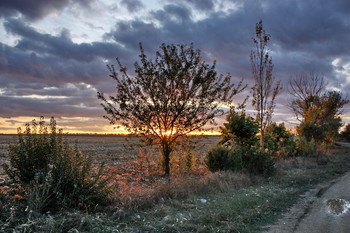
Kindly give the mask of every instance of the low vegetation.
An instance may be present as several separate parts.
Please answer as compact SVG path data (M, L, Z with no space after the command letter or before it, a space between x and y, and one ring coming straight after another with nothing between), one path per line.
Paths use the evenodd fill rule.
M25 133L18 129L18 137L17 141L9 146L9 154L10 164L3 164L6 173L11 180L18 199L26 205L26 212L33 214L40 214L48 211L52 212L56 212L63 209L91 209L99 205L107 204L110 191L108 185L108 179L102 176L102 167L93 175L91 158L79 150L77 146L73 147L66 140L62 132L56 130L56 121L51 117L50 125L46 125L42 117L39 122L34 121L30 124L27 123Z

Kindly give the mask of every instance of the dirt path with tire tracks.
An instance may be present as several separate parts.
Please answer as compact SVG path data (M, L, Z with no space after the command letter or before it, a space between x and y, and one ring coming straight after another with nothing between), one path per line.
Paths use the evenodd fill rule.
M293 206L289 212L285 214L283 218L278 221L276 225L270 226L269 233L350 233L350 171L343 176L325 184L317 186L317 187L304 194L297 204ZM341 143L341 145L350 147L350 143Z

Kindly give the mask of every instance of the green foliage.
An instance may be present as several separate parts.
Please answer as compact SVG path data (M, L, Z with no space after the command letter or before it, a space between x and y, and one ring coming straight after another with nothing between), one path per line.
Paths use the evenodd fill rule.
M221 147L215 147L208 151L206 158L206 164L210 171L229 170L231 169L231 162L230 155L229 155L231 151L229 149L219 146Z
M342 98L339 92L332 91L325 94L320 98L315 97L313 101L313 105L308 107L304 112L303 116L304 120L297 128L297 132L301 135L305 136L307 140L313 139L316 143L320 144L323 142L331 143L338 134L339 128L342 126L341 119L338 115L337 116L339 109L349 101L342 99Z
M259 146L259 139L257 135L259 128L258 122L253 118L245 113L243 108L239 113L233 107L227 117L226 116L227 123L224 123L224 127L221 127L222 138L218 143L224 145L228 148L219 147L212 149L207 155L207 166L212 171L222 170L243 171L247 171L253 174L257 174L265 176L269 176L273 174L274 168L274 163L271 158L272 152L268 150L266 151ZM276 127L275 131L271 129L271 142L277 135L281 138L280 143L273 144L274 153L278 146L283 144L283 140L287 137L287 133L283 132L284 126Z
M28 200L29 207L34 211L39 212L50 210L54 211L63 208L91 208L98 204L102 204L106 202L110 193L107 187L108 179L102 177L102 166L95 176L92 177L92 161L90 157L78 150L77 146L73 147L69 145L61 130L57 134L56 129L56 121L52 117L49 126L45 125L44 118L41 118L38 124L34 119L31 124L26 124L26 129L24 134L18 129L18 139L16 143L9 146L10 165L5 165L5 170L8 176L11 178L23 188Z
M160 146L164 162L164 171L166 175L170 175L170 156L176 145L177 140L191 132L203 130L203 125L214 124L215 117L224 115L223 104L231 104L234 96L244 89L241 82L236 85L232 84L230 75L218 75L215 69L217 64L207 65L202 59L200 50L195 50L193 46L179 45L170 45L162 44L154 60L148 59L141 45L140 63L136 62L134 67L136 75L129 76L126 66L122 66L118 58L119 74L114 66L108 66L111 76L116 82L116 95L106 99L102 93L98 93L98 98L103 101L102 105L107 113L105 117L112 124L120 124L131 133L153 139L154 143Z
M259 147L255 147L247 148L238 146L233 149L229 149L222 147L216 147L211 150L207 153L206 162L207 166L210 171L228 170L235 171L247 171L252 174L261 175L267 177L273 175L275 170L274 167L274 162L269 153L264 151L261 151Z
M291 87L290 93L296 98L290 103L290 107L295 114L297 118L301 123L297 128L298 135L305 137L308 141L312 140L319 145L326 143L332 143L337 135L338 137L338 132L342 124L340 116L341 111L345 104L350 103L347 99L342 97L341 93L336 91L324 91L325 87L324 79L325 78L310 74L312 75L301 75L292 80L290 85Z
M257 134L259 130L258 122L253 118L245 113L245 112L242 108L242 111L238 112L233 108L232 108L226 118L227 123L224 123L224 127L220 127L222 138L218 144L225 144L229 146L238 145L242 147L246 147L249 148L257 144L258 142Z
M290 157L296 155L296 151L294 137L291 133L287 131L284 125L284 123L277 125L274 121L270 126L266 128L265 141L265 147L271 154L274 157L282 158L283 157Z
M307 141L322 142L324 139L325 138L324 133L321 126L319 126L312 122L303 122L297 127L297 131L298 135L302 135Z
M61 132L57 133L56 128L56 123L52 117L49 127L50 132L48 132L48 127L46 126L43 118L41 118L39 123L33 120L31 125L26 123L26 129L22 134L21 128L18 128L18 139L16 144L9 145L9 154L11 167L5 165L5 171L9 177L17 182L21 182L28 185L34 178L37 172L42 172L47 173L49 169L49 164L63 151L63 141Z
M317 155L317 146L313 139L310 140L310 141L305 138L306 137L300 136L296 141L296 152L297 156L311 157Z
M245 156L243 156L245 169L246 168L251 174L261 175L265 177L267 177L272 176L275 172L274 164L274 160L271 158L271 154L269 152L261 150L259 147L254 147L245 152Z

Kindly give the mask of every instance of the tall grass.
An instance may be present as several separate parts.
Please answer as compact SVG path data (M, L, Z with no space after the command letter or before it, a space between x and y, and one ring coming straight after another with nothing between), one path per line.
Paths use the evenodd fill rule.
M203 175L181 175L176 177L172 177L170 180L166 178L157 180L157 181L150 185L137 184L126 186L120 190L119 197L119 205L126 208L140 209L150 207L157 203L170 199L183 199L191 196L209 193L221 192L231 190L250 185L252 181L248 175L241 173L237 173L229 171L219 171L221 172L207 173Z

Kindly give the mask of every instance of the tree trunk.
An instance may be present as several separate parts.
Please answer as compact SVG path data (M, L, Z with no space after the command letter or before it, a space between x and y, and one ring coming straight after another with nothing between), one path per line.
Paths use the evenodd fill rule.
M170 158L171 150L170 145L166 142L162 142L162 148L164 163L164 172L165 176L169 177L170 175Z
M264 150L264 144L265 130L263 129L261 129L260 135L261 133L260 138L260 145L262 150Z

